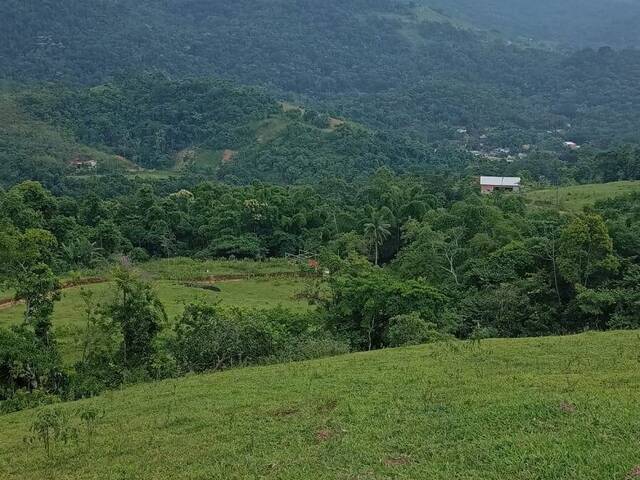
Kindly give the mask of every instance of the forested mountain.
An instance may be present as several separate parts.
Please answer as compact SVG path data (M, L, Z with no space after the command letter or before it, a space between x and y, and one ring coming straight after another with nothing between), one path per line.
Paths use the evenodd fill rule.
M433 170L451 162L464 162L465 154L453 150L436 152L426 144L397 135L377 133L358 124L283 102L258 89L239 87L214 79L171 81L160 75L140 75L93 87L34 87L4 95L0 131L0 184L10 185L25 179L38 179L52 188L63 176L73 176L159 169L178 174L193 174L244 184L257 180L282 184L299 183L316 183L327 176L354 179L369 175L383 165L400 172L410 170Z
M633 140L640 128L636 113L640 101L640 53L635 50L615 51L608 48L567 53L528 46L457 22L421 5L387 0L316 1L312 0L240 0L228 3L203 0L167 0L162 2L122 0L43 2L8 0L0 6L3 42L0 46L0 76L9 81L48 81L95 85L130 71L159 70L173 77L216 75L242 83L264 85L281 97L290 97L380 129L410 131L430 141L459 140L458 130L463 127L476 136L486 135L486 144L502 146L508 138L519 143L571 140L603 146ZM471 17L472 8L457 3Z
M640 21L640 3L636 0L539 0L534 2L527 0L418 0L446 14L466 20L488 29L496 29L515 37L532 37L538 40L558 42L571 46L589 46L636 47L640 46L640 30L636 27Z

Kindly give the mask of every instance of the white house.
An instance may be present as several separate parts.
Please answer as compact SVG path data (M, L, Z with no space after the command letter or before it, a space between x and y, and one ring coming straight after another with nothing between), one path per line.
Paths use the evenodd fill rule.
M488 194L497 191L502 191L519 192L521 185L521 177L504 177L482 176L480 178L481 193Z

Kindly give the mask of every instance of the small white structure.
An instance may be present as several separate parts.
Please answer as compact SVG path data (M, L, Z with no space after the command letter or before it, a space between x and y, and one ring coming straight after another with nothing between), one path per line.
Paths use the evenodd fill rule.
M574 142L569 141L565 141L564 144L565 147L571 150L576 150L580 149L580 146Z
M481 193L489 194L495 191L502 191L519 192L521 185L521 177L504 177L482 176L480 178Z

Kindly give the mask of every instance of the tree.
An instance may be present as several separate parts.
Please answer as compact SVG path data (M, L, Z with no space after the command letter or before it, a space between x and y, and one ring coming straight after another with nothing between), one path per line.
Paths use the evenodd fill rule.
M379 247L383 245L386 239L388 239L391 234L389 230L391 226L386 220L386 216L384 211L380 210L381 211L373 211L369 220L364 227L364 235L368 242L374 249L374 264L378 266L379 260Z
M613 243L609 235L607 227L601 215L591 213L579 215L563 229L560 239L559 253L560 253L558 264L561 272L566 279L574 284L588 288L593 281L597 280L598 275L616 271L619 263L613 254Z
M60 283L48 264L52 261L52 256L57 246L57 242L51 233L45 230L37 229L29 229L22 233L15 231L9 231L4 234L0 233L0 270L7 284L15 290L15 299L24 301L26 305L25 314L25 323L33 328L38 339L47 347L53 347L53 340L51 334L51 316L53 312L54 302L60 299Z
M331 294L323 305L330 327L337 332L349 338L353 346L369 350L382 347L385 341L390 319L395 316L414 312L438 324L446 298L436 289L419 280L401 281L379 267L372 266L365 260L359 261L352 258L349 266L345 266L345 272L331 278L329 282Z
M148 366L154 351L154 342L156 335L160 332L163 320L167 318L163 305L153 291L150 285L137 278L127 269L120 267L115 271L114 276L117 292L113 302L105 308L103 314L109 318L120 327L123 339L120 351L121 361L126 368L138 368Z
M61 298L59 281L47 265L40 263L27 269L19 275L15 283L16 293L16 298L24 300L26 305L24 317L26 324L32 327L36 336L44 346L50 347L54 344L51 331L52 323L51 318L54 308L54 303Z

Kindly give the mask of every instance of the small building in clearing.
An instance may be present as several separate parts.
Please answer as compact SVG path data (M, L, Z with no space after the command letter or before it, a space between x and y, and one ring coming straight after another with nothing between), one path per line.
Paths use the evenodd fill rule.
M521 177L504 177L482 176L480 178L481 193L488 194L497 191L519 192L521 185Z

